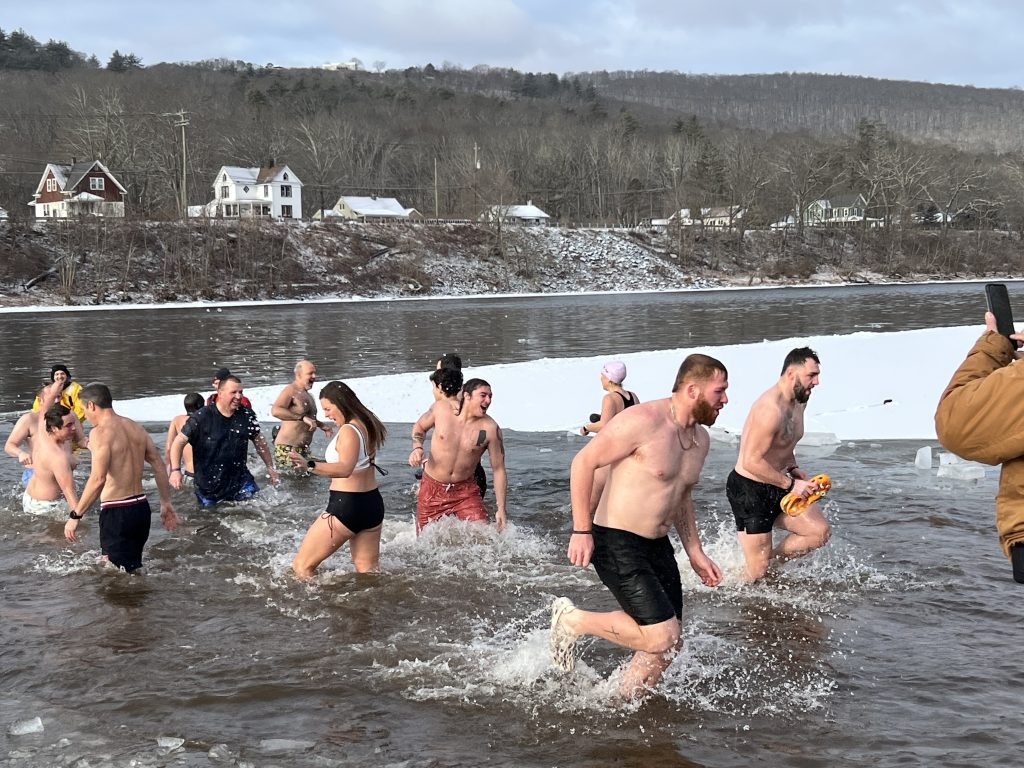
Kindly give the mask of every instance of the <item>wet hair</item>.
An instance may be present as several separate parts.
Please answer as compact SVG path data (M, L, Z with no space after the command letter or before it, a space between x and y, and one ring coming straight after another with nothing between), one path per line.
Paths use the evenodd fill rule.
M447 353L438 359L436 367L439 369L444 368L452 368L461 371L463 364L460 356L455 353Z
M203 396L198 393L190 393L184 397L184 406L187 414L191 414L203 406L205 402Z
M71 413L71 410L65 406L60 404L55 404L45 411L44 418L45 428L47 432L51 432L64 426L63 420L65 416Z
M483 386L491 387L488 382L479 378L472 378L465 382L462 389L465 395L471 396L475 390Z
M93 382L88 384L79 391L78 400L83 401L91 402L101 409L110 409L112 406L112 395L107 385L97 382Z
M781 373L784 373L789 367L804 364L808 359L812 359L820 365L820 361L816 352L809 347L802 347L791 350L787 355L783 364Z
M347 421L357 417L365 426L367 433L367 443L366 447L367 455L373 456L384 443L387 433L387 429L377 416L364 405L347 384L336 380L330 382L321 389L318 398L328 400L336 407Z
M306 359L300 359L295 365L293 371L294 375L298 375L300 370L304 365L308 365L313 366L313 364L310 360Z
M450 367L441 367L430 374L430 381L438 386L446 397L451 397L457 394L461 389L463 385L463 376L461 370Z
M691 381L701 383L705 382L713 378L716 372L720 372L724 377L728 377L727 369L721 361L707 355L696 353L687 356L682 363L677 373L672 392L676 392L686 383Z
M225 386L226 383L231 382L242 384L241 380L237 377L233 375L229 375L224 378L220 380L217 387L218 391Z

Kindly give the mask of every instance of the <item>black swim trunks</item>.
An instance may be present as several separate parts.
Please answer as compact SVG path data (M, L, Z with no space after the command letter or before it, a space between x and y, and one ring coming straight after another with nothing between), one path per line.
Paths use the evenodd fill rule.
M733 470L727 478L726 493L734 513L737 531L744 531L748 534L771 533L776 519L782 510L779 503L788 491L777 486L756 481L741 475Z
M480 491L481 497L485 496L487 491L488 483L487 477L482 465L478 463L474 471L474 479Z
M639 624L645 626L661 623L674 617L681 620L682 610L682 592L679 572L672 546L667 536L656 539L649 539L624 530L600 526L595 524L592 528L595 545L591 561L600 579L613 594L623 610Z
M378 488L364 492L330 491L330 497L327 510L324 514L336 518L351 531L355 533L374 528L382 524L384 516L384 503Z
M132 572L142 566L142 551L150 533L151 511L147 498L143 495L118 500L101 502L99 518L99 531L101 550L110 562L128 572Z

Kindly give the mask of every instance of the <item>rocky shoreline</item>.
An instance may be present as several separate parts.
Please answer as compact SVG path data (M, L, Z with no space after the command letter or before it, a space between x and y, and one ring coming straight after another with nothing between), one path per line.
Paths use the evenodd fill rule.
M873 243L846 232L804 234L752 231L737 233L662 232L636 229L495 228L472 224L373 224L318 222L287 225L269 221L140 222L107 220L79 222L9 223L0 227L0 307L84 306L314 299L383 298L652 291L761 286L946 281L987 278L1008 279L1020 274L1019 243L1002 236L984 254L964 252L960 238L948 247L961 251L957 261L932 259L916 266L905 259L889 260L887 269L879 269ZM934 233L926 233L914 243L916 249L939 242Z

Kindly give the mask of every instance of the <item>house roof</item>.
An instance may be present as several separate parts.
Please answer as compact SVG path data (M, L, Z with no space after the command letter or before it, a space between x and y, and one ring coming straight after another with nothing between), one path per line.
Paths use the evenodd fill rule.
M227 173L231 181L236 183L258 185L278 181L286 170L290 175L289 182L301 187L301 183L288 166L282 164L269 167L256 167L222 166L215 178L213 186L220 185L222 174Z
M524 205L514 205L502 206L496 205L491 207L491 212L501 212L505 217L514 218L530 219L535 218L550 218L549 215L531 203Z
M338 203L339 207L344 202L352 211L361 216L382 217L407 217L412 213L417 212L412 208L404 208L396 198L386 197L340 196Z
M98 160L77 162L72 165L52 163L48 163L42 175L35 191L36 196L40 193L48 173L52 172L62 192L68 192L79 184L83 178L97 166L116 186L119 191L126 194L126 189L104 164Z

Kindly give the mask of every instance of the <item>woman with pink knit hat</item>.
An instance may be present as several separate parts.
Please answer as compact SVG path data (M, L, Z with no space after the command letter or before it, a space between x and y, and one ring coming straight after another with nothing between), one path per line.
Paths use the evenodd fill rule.
M580 427L580 434L585 435L599 431L612 418L623 410L640 402L638 397L633 392L625 390L622 385L626 375L626 366L622 361L614 360L605 363L601 370L601 381L602 387L607 393L603 398L600 414L591 414L590 423Z

